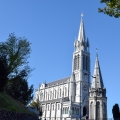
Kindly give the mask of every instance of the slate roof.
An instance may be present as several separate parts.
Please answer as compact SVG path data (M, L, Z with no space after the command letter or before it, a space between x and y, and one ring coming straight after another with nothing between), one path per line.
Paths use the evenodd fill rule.
M67 82L68 79L70 79L70 77L68 77L58 80L48 83L47 82L47 86L52 86L58 84L59 84Z

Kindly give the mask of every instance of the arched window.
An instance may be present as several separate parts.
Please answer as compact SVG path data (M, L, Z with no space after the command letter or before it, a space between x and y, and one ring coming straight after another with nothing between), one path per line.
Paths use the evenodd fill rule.
M66 114L66 108L64 108L64 114Z
M97 114L97 119L100 119L100 103L101 102L97 101L97 112L96 110Z
M48 101L49 99L49 92L48 94Z
M56 89L55 91L55 99L56 97Z
M74 116L74 107L72 107L72 113Z
M49 110L49 104L48 106L48 112Z
M67 96L67 88L65 86L65 96Z
M50 91L50 99L52 99L52 91Z
M53 106L53 111L54 109L54 104Z
M75 56L74 61L74 70L78 69L77 68L77 56Z
M40 94L40 99L43 100L43 93Z
M77 115L79 115L79 108L77 108Z
M74 114L76 115L76 107L74 110Z
M61 98L61 87L59 91L60 93L59 92L60 96Z
M85 55L83 55L83 71L85 68Z
M74 58L74 70L80 69L79 68L79 55L76 55Z
M58 103L58 111L60 109L60 105Z
M87 113L87 110L85 106L83 108L83 115L84 117Z
M93 106L93 102L91 102L90 107L90 111L93 111L94 110ZM94 119L94 115L93 117L94 113L93 112L89 112L91 113L90 116L91 119Z
M52 98L54 99L54 92L53 90L53 94Z
M88 70L88 57L86 55L86 70Z
M65 111L63 107L63 113L64 115L64 111Z
M106 104L107 103L103 102L103 118L106 118L107 115L105 114L107 113L106 110Z
M77 69L79 69L79 58L80 56L78 54L77 63Z
M46 93L46 101L47 99L47 91Z
M69 107L67 107L67 115L69 111Z

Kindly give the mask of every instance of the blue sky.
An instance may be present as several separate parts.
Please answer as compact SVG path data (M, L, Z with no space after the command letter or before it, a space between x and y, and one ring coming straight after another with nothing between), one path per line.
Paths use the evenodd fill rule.
M77 38L80 22L80 15L83 10L84 14L85 32L87 37L88 37L90 42L91 64L91 74L93 74L96 53L95 52L95 48L98 47L98 53L104 84L107 90L108 104L108 117L112 119L112 106L116 103L120 104L120 76L119 78L120 72L120 19L113 18L98 12L98 7L104 6L97 0L8 0L0 0L0 41L5 41L8 37L9 33L14 32L16 36L21 37L25 36L32 43L31 48L32 48L32 52L29 59L30 66L35 69L32 73L28 81L29 85L34 84L34 88L37 89L39 84L43 81L50 82L54 80L60 79L71 75L72 69L72 56L74 49L74 42L76 36Z

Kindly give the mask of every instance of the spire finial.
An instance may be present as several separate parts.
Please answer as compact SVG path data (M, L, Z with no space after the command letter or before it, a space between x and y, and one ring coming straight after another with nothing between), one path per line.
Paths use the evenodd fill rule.
M96 56L98 56L98 48L96 46Z
M84 15L82 11L81 17L83 20Z
M86 40L85 35L84 25L83 18L84 15L83 14L83 11L81 15L81 19L80 26L78 36L78 41L79 41L83 42L81 41L85 42L85 38Z

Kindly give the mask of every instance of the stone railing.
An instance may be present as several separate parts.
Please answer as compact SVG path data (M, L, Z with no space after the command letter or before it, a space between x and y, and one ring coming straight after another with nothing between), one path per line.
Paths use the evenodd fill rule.
M21 113L14 112L10 111L0 110L0 120L37 120L37 117L31 114Z

